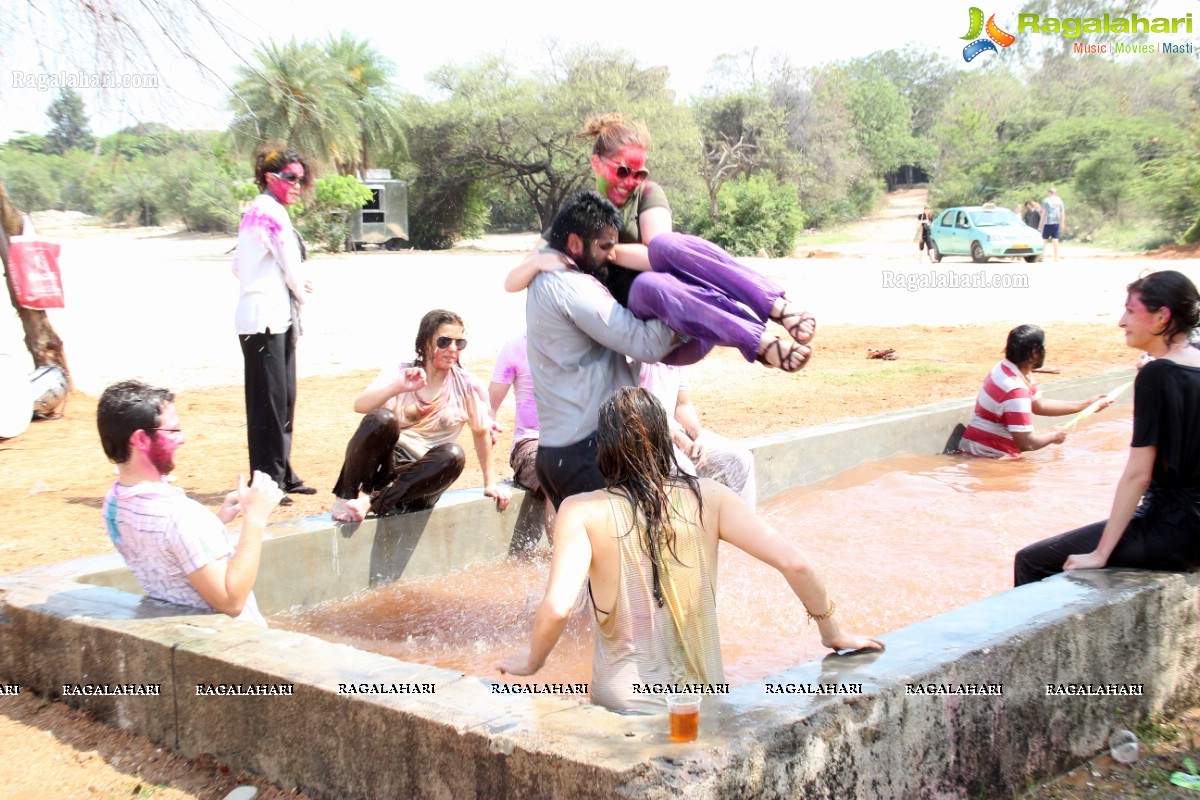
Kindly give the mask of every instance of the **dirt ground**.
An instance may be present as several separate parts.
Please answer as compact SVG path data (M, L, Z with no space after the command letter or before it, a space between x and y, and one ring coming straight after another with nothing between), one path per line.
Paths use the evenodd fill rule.
M883 327L836 325L818 328L815 358L803 372L791 376L746 363L736 356L720 351L692 369L693 396L706 427L734 438L773 432L973 395L986 372L1000 356L1009 324ZM205 759L188 762L144 738L115 730L66 705L27 694L0 698L0 752L4 752L0 795L10 798L146 798L215 800L239 784L257 785L261 798L304 797L289 787L278 788ZM0 515L9 520L0 539L0 574L67 559L111 551L99 518L99 506L115 472L99 448L94 426L95 396L74 394L63 419L34 423L21 437L0 441ZM188 441L177 457L176 485L214 508L246 466L243 398L239 385L180 391L176 403ZM293 463L308 483L322 490L316 497L295 496L295 505L276 511L277 521L327 512L343 448L359 419L350 408L353 397L375 376L370 370L300 380ZM1183 755L1197 756L1200 728L1194 711L1177 722L1155 726L1144 739L1144 749L1163 753L1129 768L1102 762L1029 795L1034 798L1175 797L1147 792L1162 785ZM1133 367L1135 357L1111 323L1046 322L1048 365L1062 372L1040 376L1043 383ZM480 467L472 456L457 487L480 486ZM506 432L495 448L503 477L511 476L505 459L511 438ZM897 351L895 362L867 359L867 350L887 347ZM491 375L491 361L465 359L466 365L485 380ZM512 401L503 407L499 422L511 431ZM870 223L850 232L866 239ZM471 453L469 435L461 443Z

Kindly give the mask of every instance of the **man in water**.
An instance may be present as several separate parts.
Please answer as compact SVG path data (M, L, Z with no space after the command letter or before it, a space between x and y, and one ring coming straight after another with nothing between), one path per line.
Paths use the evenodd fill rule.
M97 425L104 452L118 467L118 478L104 498L103 517L108 534L149 597L182 605L220 612L266 628L252 591L259 566L262 536L270 514L285 495L269 476L256 470L250 485L239 475L237 489L229 493L216 515L166 481L174 466L174 452L186 442L171 392L136 381L125 381L107 387L97 407ZM240 538L231 535L224 526L240 514L243 519Z
M614 299L601 281L618 239L621 216L611 203L594 192L586 191L573 194L555 218L549 233L549 247L566 257L569 268L537 273L528 289L526 309L529 359L540 426L536 470L543 489L556 510L566 496L603 487L605 482L597 467L595 434L600 404L620 386L638 386L639 362L658 362L677 345L675 333L659 320L641 321Z
M1060 427L1036 432L1033 426L1033 415L1060 416L1080 412L1094 402L1103 400L1100 409L1111 404L1103 394L1080 402L1045 399L1033 378L1033 371L1042 367L1045 359L1044 332L1039 326L1022 325L1011 330L1006 343L1005 358L995 366L984 381L978 394L973 417L962 438L959 453L988 458L1016 457L1025 451L1037 450L1051 444L1061 444L1066 439L1066 431Z

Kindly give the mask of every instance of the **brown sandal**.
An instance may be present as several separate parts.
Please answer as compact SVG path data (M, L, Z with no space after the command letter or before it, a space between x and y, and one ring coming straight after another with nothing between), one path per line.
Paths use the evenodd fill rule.
M765 345L761 346L756 360L769 368L777 368L789 373L797 372L806 365L811 356L811 352L806 356L802 351L802 346L797 343L785 343L781 337L777 337Z
M784 311L777 317L771 315L770 320L779 324L786 330L795 342L807 345L815 335L816 319L807 311L791 311L791 304L784 305ZM802 334L801 326L806 322L813 322L813 333L809 335Z

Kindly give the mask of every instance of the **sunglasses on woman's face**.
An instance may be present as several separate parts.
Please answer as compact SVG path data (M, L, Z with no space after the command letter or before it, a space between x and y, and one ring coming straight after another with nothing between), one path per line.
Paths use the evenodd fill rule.
M294 185L302 181L305 177L301 174L297 174L292 172L285 171L283 172L275 172L267 173L290 184Z
M622 164L618 164L610 159L602 156L600 158L615 167L615 174L618 180L624 180L628 178L632 175L639 182L647 179L649 174L648 169L633 170L627 166Z
M436 345L437 349L447 349L453 342L457 350L461 351L465 349L468 343L466 338L456 338L445 336L441 336L436 339Z

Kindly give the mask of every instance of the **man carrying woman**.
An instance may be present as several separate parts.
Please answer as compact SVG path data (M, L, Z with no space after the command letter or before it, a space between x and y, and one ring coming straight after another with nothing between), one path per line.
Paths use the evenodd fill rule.
M808 345L815 333L815 321L809 313L793 308L779 285L733 259L722 249L697 237L672 232L671 208L661 187L648 179L649 172L645 165L650 136L637 123L626 123L620 114L610 114L590 120L581 136L595 139L591 164L599 192L618 208L622 220L605 283L616 299L640 320L657 319L684 336L704 343L697 351L682 347L667 357L666 363L685 364L697 353L718 345L737 348L746 359L789 372L801 370L812 352ZM562 256L542 249L530 253L510 274L504 283L507 291L520 291L528 286L536 272L563 268ZM766 323L774 320L788 332L791 342L767 332Z

